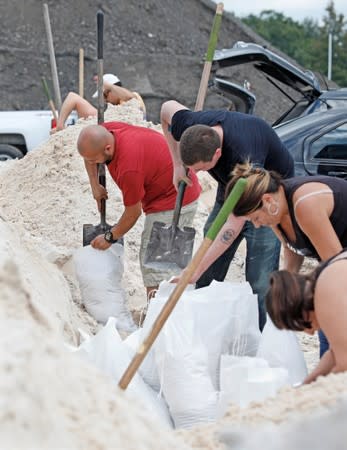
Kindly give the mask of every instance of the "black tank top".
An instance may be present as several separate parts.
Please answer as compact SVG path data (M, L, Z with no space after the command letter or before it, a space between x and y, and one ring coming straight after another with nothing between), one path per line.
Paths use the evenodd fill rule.
M347 247L347 181L345 180L328 176L313 176L309 177L295 177L281 181L283 186L295 235L295 242L290 241L279 224L278 228L286 243L288 248L294 252L304 256L309 256L320 260L319 256L307 235L302 231L297 222L294 213L293 196L296 190L304 184L312 182L317 182L325 184L332 190L334 199L334 207L330 217L330 221L343 247Z

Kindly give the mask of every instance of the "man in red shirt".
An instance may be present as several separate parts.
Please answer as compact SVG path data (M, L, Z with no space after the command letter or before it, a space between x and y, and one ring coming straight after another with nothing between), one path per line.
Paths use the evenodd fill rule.
M102 250L109 248L114 241L122 237L133 227L143 211L146 216L144 228L141 239L140 258L140 264L145 287L148 295L152 290L157 288L160 281L169 278L172 274L164 271L160 273L144 266L143 260L154 220L171 224L177 193L172 181L173 177L173 164L167 143L162 133L143 127L135 126L120 122L110 122L99 125L89 125L81 131L77 144L78 150L84 160L94 197L100 207L100 200L107 197L107 193L104 187L99 184L97 170L97 163L106 163L109 173L123 194L124 211L117 224L111 228L111 234L99 235L90 243L93 247ZM180 219L180 226L191 226L197 207L197 202L201 189L195 174L191 173L192 185L186 187Z

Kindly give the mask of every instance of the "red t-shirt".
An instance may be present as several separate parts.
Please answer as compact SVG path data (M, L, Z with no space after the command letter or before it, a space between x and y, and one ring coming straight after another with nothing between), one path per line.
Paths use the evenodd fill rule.
M115 136L115 150L113 159L107 166L111 176L122 192L124 206L131 206L141 201L143 210L146 214L174 209L177 193L172 183L173 173L173 165L171 155L165 137L157 131L143 127L135 126L120 122L109 122L102 125ZM187 187L184 195L183 206L196 200L199 196L201 189L195 173L190 173L193 184Z

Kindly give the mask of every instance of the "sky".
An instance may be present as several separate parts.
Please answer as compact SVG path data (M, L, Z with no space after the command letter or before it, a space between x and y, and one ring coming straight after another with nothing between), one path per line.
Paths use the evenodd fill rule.
M319 20L326 14L325 9L330 0L327 0L276 0L223 0L225 11L231 11L238 17L242 17L251 14L259 15L260 11L269 9L281 12L286 16L290 17L294 20L301 21L306 17L308 17ZM342 13L347 20L347 0L334 0L335 9L337 13Z

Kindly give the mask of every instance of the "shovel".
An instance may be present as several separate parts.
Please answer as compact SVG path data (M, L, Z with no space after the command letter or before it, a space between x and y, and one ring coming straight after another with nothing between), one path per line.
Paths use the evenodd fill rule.
M177 196L176 203L172 225L168 226L160 222L155 222L152 229L148 246L147 246L144 260L144 264L155 269L162 270L166 266L167 270L171 270L177 273L180 269L184 269L190 261L192 256L195 234L195 230L190 227L184 227L182 230L177 227L184 193L186 185L184 182L180 182ZM223 3L218 3L216 7L216 11L210 35L206 57L194 111L202 111L206 93L215 49L217 42L223 10Z
M183 227L183 229L178 228L178 225L186 184L183 180L179 184L172 224L168 225L162 222L154 222L146 252L144 262L146 266L156 268L162 271L164 263L168 270L178 271L185 268L191 259L194 243L195 233L195 229L190 227Z
M102 11L97 11L97 62L98 84L98 115L97 113L98 124L103 123L104 119L104 108L103 85L103 35L104 15ZM83 224L83 246L87 246L97 236L106 233L104 232L112 227L106 223L106 200L102 198L100 208L100 224L96 225L88 224ZM99 184L106 188L106 183L105 164L98 164L98 174Z
M153 324L149 333L138 347L137 351L129 365L120 380L118 385L121 389L125 390L131 381L150 349L180 298L183 292L189 283L194 273L222 227L233 210L243 193L248 182L242 178L238 180L208 231L203 241L187 267L180 278L174 290L169 297Z

